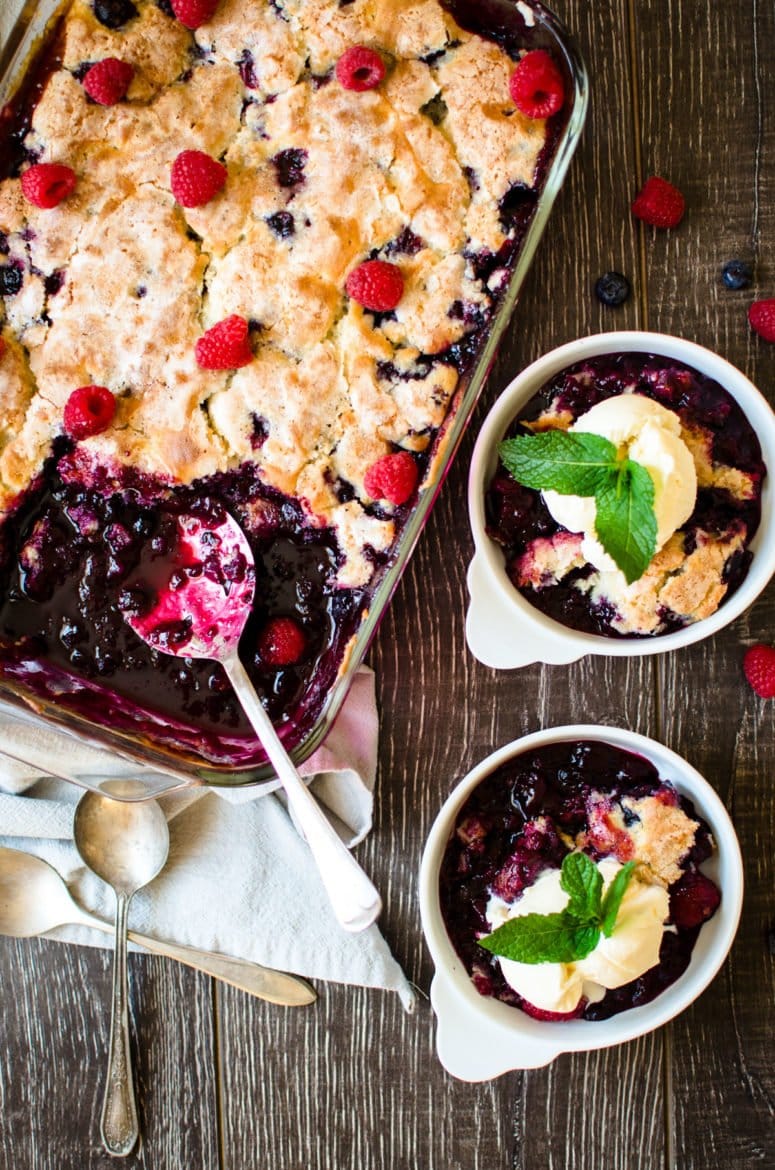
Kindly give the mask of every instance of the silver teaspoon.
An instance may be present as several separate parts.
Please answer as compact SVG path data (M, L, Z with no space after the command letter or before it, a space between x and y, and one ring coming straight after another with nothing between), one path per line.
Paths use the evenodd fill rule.
M155 588L155 597L149 610L125 612L125 617L135 632L153 648L172 655L215 660L222 666L287 795L288 802L303 831L339 923L350 932L362 931L376 920L382 905L375 887L348 850L305 785L268 717L238 656L238 644L253 603L255 572L252 552L242 529L225 511L219 518L184 515L177 517L176 546L171 556L148 565L157 580L138 582Z
M0 934L20 938L43 935L61 925L83 925L111 934L115 928L77 905L60 873L42 858L0 845ZM152 953L168 957L255 996L281 1006L303 1006L313 1003L318 998L313 988L303 979L247 960L160 940L129 930L127 938Z
M127 1156L136 1144L139 1134L129 1039L127 976L127 917L130 901L135 892L146 885L160 872L168 857L169 837L166 818L155 800L129 802L113 799L106 793L112 792L116 796L131 796L134 782L117 780L104 783L105 796L88 791L80 800L74 816L74 838L77 850L87 867L114 889L117 901L111 1027L107 1081L101 1117L101 1134L104 1147L113 1156Z

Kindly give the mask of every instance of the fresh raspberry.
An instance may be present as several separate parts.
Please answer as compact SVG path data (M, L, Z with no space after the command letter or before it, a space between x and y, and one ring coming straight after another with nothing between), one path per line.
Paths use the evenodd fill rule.
M253 359L253 354L250 346L248 322L242 317L236 314L230 316L213 326L195 344L195 354L197 363L202 369L213 370L237 369L250 363Z
M171 0L171 6L175 16L185 27L194 30L211 19L217 9L219 0Z
M758 335L768 342L775 342L775 299L766 299L753 302L748 310L748 319L751 326Z
M126 94L130 83L134 75L134 66L115 57L107 57L93 64L84 76L82 82L84 90L95 102L105 106L111 106L121 100Z
M396 265L380 260L370 260L362 263L350 272L346 281L346 290L350 297L370 311L385 312L394 309L401 299L404 289L404 282L402 272Z
M116 407L115 397L107 387L96 385L87 385L72 391L68 398L64 408L63 420L65 432L75 440L81 440L100 433L108 427L114 418Z
M521 113L530 118L537 119L545 119L558 112L563 106L565 99L565 89L561 72L551 55L546 50L533 50L528 52L520 59L509 81L510 96Z
M419 476L417 464L408 452L401 451L382 456L368 468L364 477L364 488L372 499L383 499L395 505L401 505L411 497L416 487Z
M678 226L684 215L686 206L684 196L674 185L659 177L653 176L647 179L631 206L633 214L639 219L657 228L669 229Z
M764 644L757 644L750 647L744 655L743 664L744 673L753 690L762 698L775 698L775 648Z
M178 154L171 167L171 191L177 202L187 208L202 206L211 200L224 186L227 178L227 168L207 154L196 150L185 150Z
M347 49L338 60L335 69L337 79L345 89L361 92L375 88L383 80L386 71L384 61L376 51L361 45L354 45Z
M670 918L675 926L682 929L690 929L700 925L712 917L721 902L721 894L715 883L698 871L693 870L686 873L673 888L670 893Z
M306 638L300 626L290 617L277 617L269 620L259 636L258 645L258 653L262 663L272 667L280 667L292 665L302 657L306 648Z
M72 193L77 183L77 177L74 171L66 165L50 163L44 163L33 165L21 175L21 185L24 196L32 204L43 209L49 209L55 207Z

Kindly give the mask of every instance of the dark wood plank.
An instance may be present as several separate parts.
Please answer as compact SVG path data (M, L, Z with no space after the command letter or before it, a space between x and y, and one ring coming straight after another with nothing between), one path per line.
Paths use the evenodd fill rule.
M670 176L687 192L688 210L684 225L670 236L644 231L648 279L649 321L657 328L698 340L723 354L747 373L774 403L775 350L751 333L744 314L752 298L775 295L775 275L770 244L775 230L775 115L775 80L770 49L775 35L775 10L771 4L742 0L734 6L661 1L637 7L639 70L642 80L643 168ZM746 686L740 669L745 645L771 640L775 621L775 594L771 586L750 612L718 636L660 664L664 692L662 738L694 764L721 793L735 821L745 861L746 893L741 927L728 965L699 1001L672 1025L671 1165L696 1170L715 1163L735 1170L772 1164L775 1147L775 1068L767 1019L775 990L775 974L767 936L775 918L773 899L775 837L771 785L774 763L773 705L757 699ZM718 275L725 260L738 256L755 263L755 287L735 294L723 288Z
M37 940L13 941L2 939L0 943L0 982L3 988L0 1090L0 1167L39 1170L87 1170L116 1164L102 1149L98 1130L108 1053L112 952ZM157 1170L178 1170L182 1165L211 1170L219 1168L211 981L163 959L134 955L130 956L131 1029L142 1144L122 1165Z

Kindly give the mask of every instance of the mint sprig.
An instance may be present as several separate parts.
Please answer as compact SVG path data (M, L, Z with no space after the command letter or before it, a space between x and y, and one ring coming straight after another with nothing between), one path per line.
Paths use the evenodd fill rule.
M631 879L636 863L628 862L619 870L603 896L603 876L593 861L584 853L572 852L563 859L560 882L562 888L570 897L563 911L543 915L534 913L510 919L487 936L479 940L479 945L493 954L522 963L535 964L548 962L569 963L583 959L595 949L602 933L605 937L611 937L624 894Z
M605 551L611 556L630 584L644 574L656 550L657 523L654 508L654 483L647 469L633 460L620 458L615 444L602 436L581 432L551 430L534 435L520 436L505 440L499 445L498 452L505 467L518 482L536 490L553 490L560 494L594 498L596 506L595 533Z

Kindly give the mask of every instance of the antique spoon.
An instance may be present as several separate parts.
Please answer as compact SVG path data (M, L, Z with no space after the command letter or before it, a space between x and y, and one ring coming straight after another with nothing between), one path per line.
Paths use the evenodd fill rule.
M131 796L136 780L114 780L103 783L104 795L89 791L79 800L74 817L74 841L79 854L87 867L114 889L117 901L111 1027L107 1081L101 1117L101 1137L106 1150L114 1156L127 1156L136 1144L139 1134L129 1039L127 975L127 917L130 901L135 892L149 883L165 865L169 850L169 836L166 818L156 800L129 802L109 796Z
M62 925L82 925L112 934L115 928L77 905L59 872L41 857L0 845L0 934L18 938L40 936ZM318 998L313 988L303 979L247 960L160 940L129 930L127 938L152 953L170 958L274 1004L285 1006L303 1006L313 1003Z
M381 901L373 884L344 845L302 780L265 711L238 656L238 644L251 609L255 584L253 555L244 533L233 518L222 511L217 517L186 515L177 517L176 547L170 556L151 562L145 567L154 579L139 581L133 595L142 597L144 586L155 590L149 609L141 602L139 611L129 606L123 614L136 633L152 647L171 655L214 660L222 666L287 795L289 805L303 831L339 923L350 932L361 931L374 922L381 909Z

